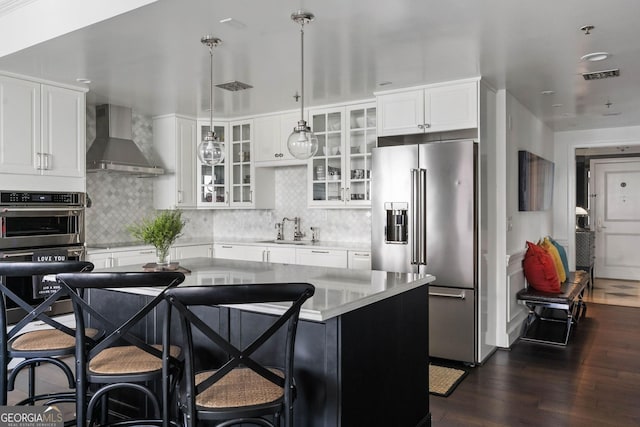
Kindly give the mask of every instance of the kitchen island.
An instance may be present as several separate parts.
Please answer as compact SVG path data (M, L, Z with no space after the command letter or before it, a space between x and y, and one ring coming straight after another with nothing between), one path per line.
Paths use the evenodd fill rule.
M180 260L180 265L190 271L181 286L209 286L221 284L296 282L312 283L316 288L315 295L304 304L301 311L295 350L295 366L298 395L295 405L295 425L319 427L352 426L405 426L430 425L428 393L428 284L436 278L430 275L395 273L202 258ZM240 342L248 341L254 325L262 323L264 317L283 312L286 307L276 304L251 304L232 308L220 307L217 315L207 318L209 324L228 329L231 339ZM123 292L103 291L91 295L92 303L114 307L140 303L160 292L157 288L130 289L126 297ZM150 316L144 339L160 340L162 312ZM141 266L123 266L102 271L140 271Z

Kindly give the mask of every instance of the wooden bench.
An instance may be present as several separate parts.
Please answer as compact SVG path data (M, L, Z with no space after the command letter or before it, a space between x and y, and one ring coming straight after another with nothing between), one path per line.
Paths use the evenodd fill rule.
M579 319L586 315L586 305L583 300L583 293L589 282L590 278L588 272L579 270L571 273L565 282L561 284L561 293L553 294L538 291L529 286L517 293L517 300L522 301L529 309L529 314L524 324L521 339L524 340L557 345L567 345L572 326L578 323Z

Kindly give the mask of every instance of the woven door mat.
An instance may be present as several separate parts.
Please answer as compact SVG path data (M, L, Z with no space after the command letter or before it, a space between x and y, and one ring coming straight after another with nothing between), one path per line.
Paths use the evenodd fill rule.
M454 390L462 381L468 373L466 370L431 364L429 366L429 393L436 396L446 397L450 395Z

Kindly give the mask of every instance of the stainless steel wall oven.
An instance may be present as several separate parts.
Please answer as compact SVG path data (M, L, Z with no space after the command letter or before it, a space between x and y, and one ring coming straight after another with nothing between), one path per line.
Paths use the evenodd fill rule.
M0 191L0 261L32 261L41 262L67 260L84 260L85 254L84 239L84 226L85 193L44 192L20 192ZM43 301L46 296L42 284L42 278L23 277L1 278L9 289L34 306ZM10 301L6 301L8 323L14 323L23 317L24 312ZM49 315L68 313L73 311L69 300L60 300L53 306Z

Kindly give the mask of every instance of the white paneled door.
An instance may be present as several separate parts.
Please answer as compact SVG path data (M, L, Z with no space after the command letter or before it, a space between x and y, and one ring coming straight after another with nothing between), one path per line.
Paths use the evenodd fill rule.
M595 276L600 277L629 280L640 280L640 218L640 158L632 159L603 159L591 161L591 169L594 182L595 195L592 216L592 223L596 233L596 247Z

